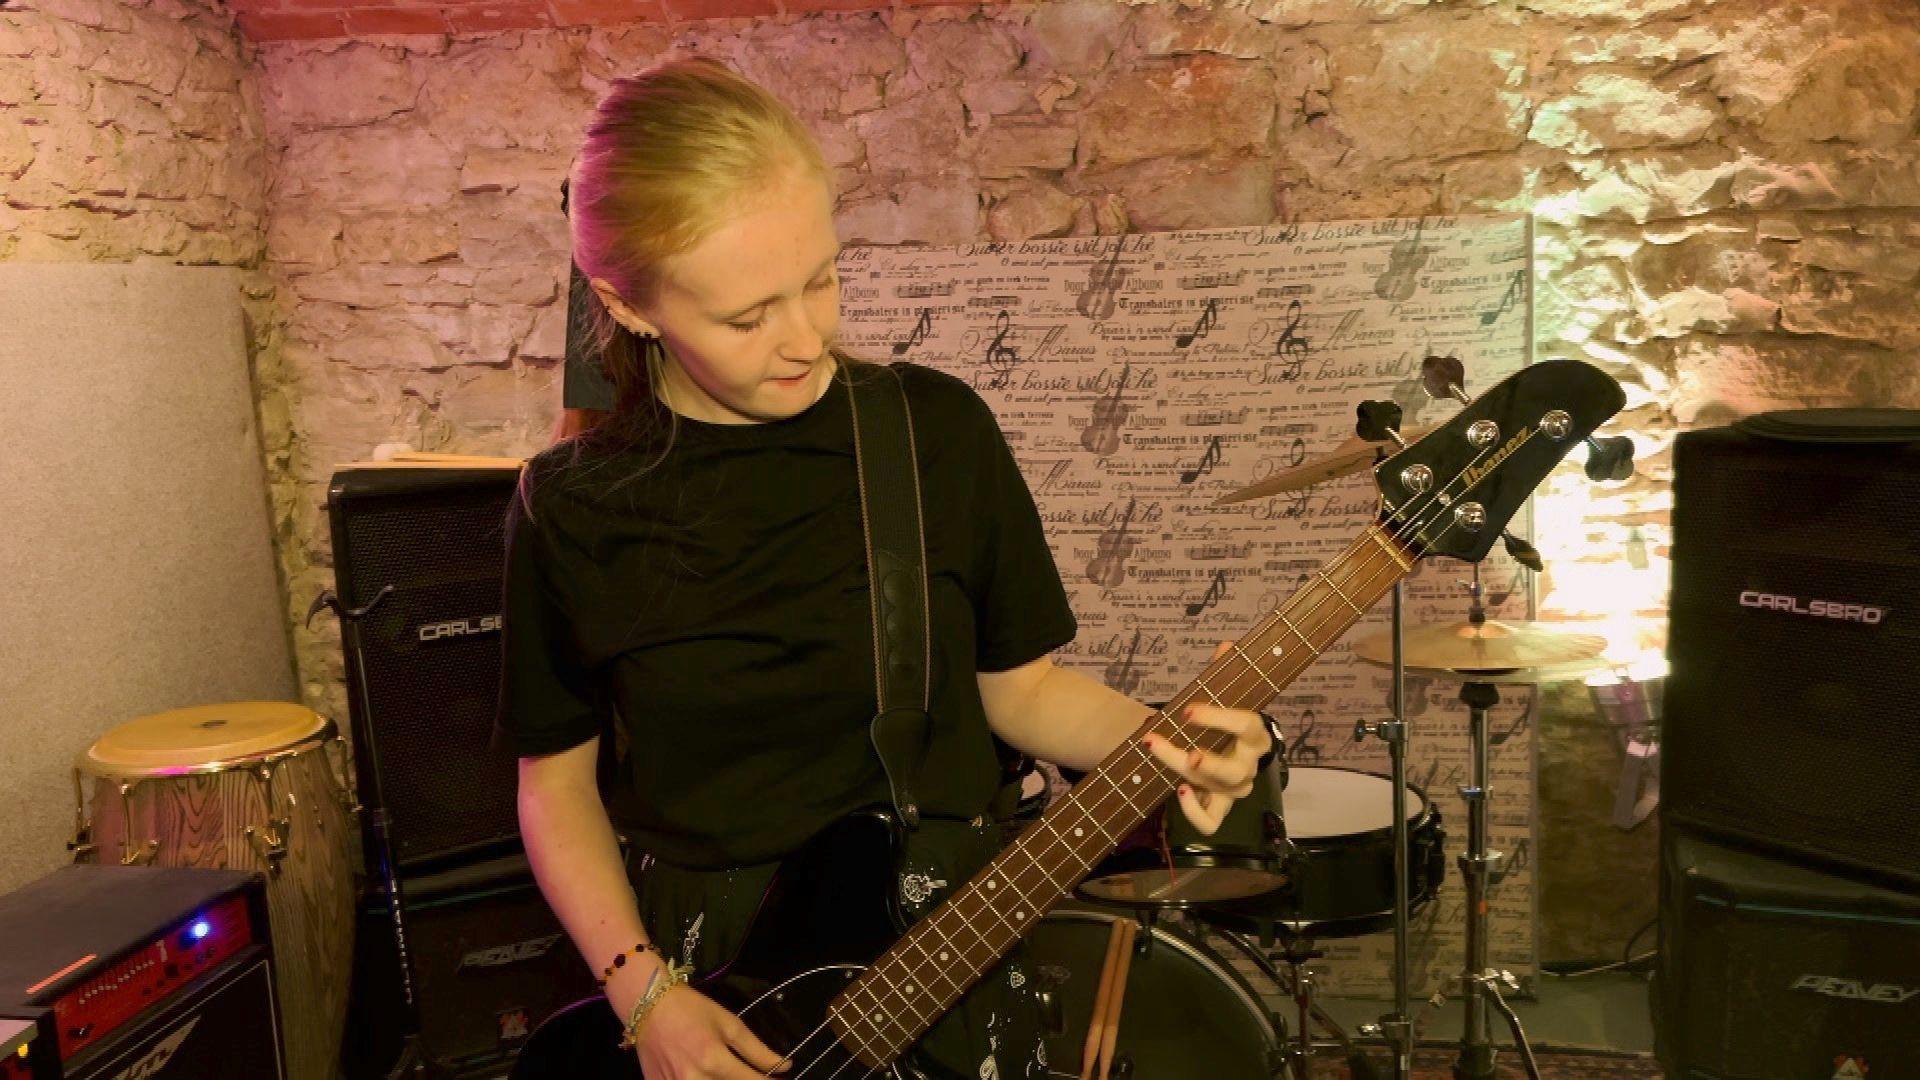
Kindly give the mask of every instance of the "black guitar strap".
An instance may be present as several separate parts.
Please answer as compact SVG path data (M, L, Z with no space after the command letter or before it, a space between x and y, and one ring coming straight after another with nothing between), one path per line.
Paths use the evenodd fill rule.
M906 827L917 827L920 814L914 787L931 740L930 693L930 632L924 534L912 422L899 374L886 366L862 365L850 370L848 380L870 584L878 709L870 728L871 738L887 776L895 808Z

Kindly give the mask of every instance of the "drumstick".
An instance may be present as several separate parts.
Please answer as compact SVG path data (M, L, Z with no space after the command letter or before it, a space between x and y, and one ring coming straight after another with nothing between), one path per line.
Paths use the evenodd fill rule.
M1107 1080L1113 1062L1134 942L1138 931L1138 924L1130 919L1125 922L1119 946L1119 952L1106 1002L1106 1018L1103 1027L1099 1074L1099 1080Z
M1096 994L1090 1011L1088 1031L1083 1049L1083 1065L1079 1080L1092 1080L1103 1039L1107 1001L1124 931L1126 920L1116 919L1111 926L1108 945Z

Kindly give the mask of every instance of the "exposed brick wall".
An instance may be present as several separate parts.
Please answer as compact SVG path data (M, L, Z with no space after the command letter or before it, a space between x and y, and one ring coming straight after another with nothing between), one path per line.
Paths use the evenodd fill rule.
M822 13L922 6L949 0L497 0L448 4L378 0L233 0L231 6L248 38L258 42L388 35L485 33L587 26L615 26L637 22L672 23L727 18L780 18Z

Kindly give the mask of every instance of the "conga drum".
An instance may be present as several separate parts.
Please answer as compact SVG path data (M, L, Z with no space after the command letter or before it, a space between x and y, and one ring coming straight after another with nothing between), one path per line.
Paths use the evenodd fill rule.
M354 919L351 847L355 841L348 803L333 757L342 744L332 722L303 706L279 702L237 702L174 710L135 719L112 729L79 757L76 769L76 860L169 866L256 870L265 875L279 1008L290 1080L336 1080L351 971Z

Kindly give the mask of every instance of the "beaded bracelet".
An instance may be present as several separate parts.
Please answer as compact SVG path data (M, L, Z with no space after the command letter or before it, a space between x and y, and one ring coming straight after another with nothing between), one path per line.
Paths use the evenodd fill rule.
M665 973L657 973L644 994L635 1004L624 1027L618 1046L622 1049L633 1049L637 1044L638 1030L664 995L673 988L687 983L694 969L691 965L676 965L669 961Z
M637 957L642 954L650 951L660 955L656 946L651 941L642 941L631 948L616 955L596 980L596 986L604 989L616 972L625 966L629 956Z

